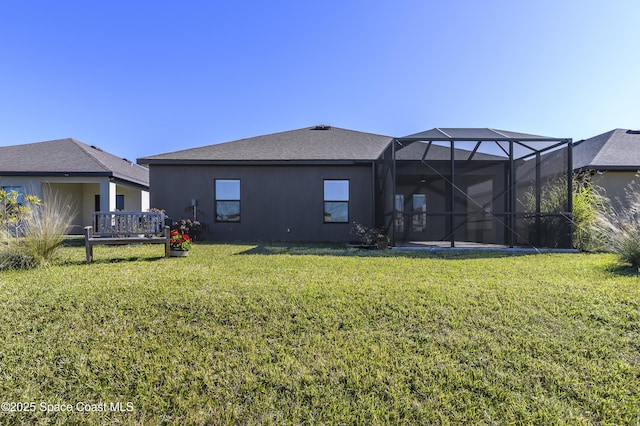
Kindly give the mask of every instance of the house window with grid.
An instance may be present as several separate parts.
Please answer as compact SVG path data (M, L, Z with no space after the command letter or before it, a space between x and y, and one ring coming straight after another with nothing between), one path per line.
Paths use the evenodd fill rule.
M349 180L324 180L324 223L349 223Z
M215 179L215 212L216 222L240 222L240 179Z

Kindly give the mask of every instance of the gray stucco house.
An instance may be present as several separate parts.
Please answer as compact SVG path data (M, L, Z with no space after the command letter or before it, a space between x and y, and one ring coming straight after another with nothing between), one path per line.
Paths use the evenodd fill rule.
M640 170L640 130L615 129L588 139L575 142L574 147L574 169L578 172L584 170L589 170L595 172L592 177L594 183L605 190L605 195L614 202L620 201L619 207L627 207L625 190L632 181L639 181L638 174Z
M149 174L148 169L137 164L71 138L57 140L0 147L0 188L36 195L46 202L46 187L64 198L68 197L77 209L77 213L73 228L68 232L81 235L83 226L91 224L91 214L95 211L113 211L117 210L138 211L146 211L149 207Z
M546 137L491 129L435 129L399 138L321 125L141 158L136 161L150 169L150 206L163 209L173 218L191 217L195 210L199 219L209 226L203 238L224 241L348 241L356 238L350 233L355 222L385 230L395 244L417 241L454 246L463 242L484 244L571 247L571 139ZM548 185L559 185L564 198L551 209L545 199ZM556 159L552 162L544 162L550 152Z

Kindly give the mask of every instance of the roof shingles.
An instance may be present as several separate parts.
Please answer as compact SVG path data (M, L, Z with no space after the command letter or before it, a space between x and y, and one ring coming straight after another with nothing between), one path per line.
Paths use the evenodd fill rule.
M181 161L341 161L376 160L392 141L392 137L331 127L321 130L311 127L249 138L163 154L150 156L138 159L138 163L147 164Z
M616 129L600 135L584 140L575 143L573 149L574 169L588 168L609 169L623 169L636 170L640 169L640 134L624 129Z
M13 173L41 175L64 173L72 173L77 175L88 174L102 174L125 180L145 186L149 185L148 169L71 138L63 139L27 144L0 147L0 175Z

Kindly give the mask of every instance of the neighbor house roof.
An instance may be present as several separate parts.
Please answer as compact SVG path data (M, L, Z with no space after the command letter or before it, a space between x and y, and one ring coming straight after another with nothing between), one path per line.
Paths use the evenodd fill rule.
M88 176L108 176L149 187L149 173L147 169L137 164L71 138L57 140L10 146L0 147L0 175L48 176L53 175Z
M626 170L633 171L640 170L640 131L636 131L624 129L616 129L606 133L584 140L579 141L574 144L573 151L573 159L574 169L590 168L604 170Z
M392 137L326 126L316 126L282 132L173 152L145 157L136 160L141 164L192 163L251 161L308 161L312 162L323 161L333 162L346 161L372 161L378 158L393 139Z

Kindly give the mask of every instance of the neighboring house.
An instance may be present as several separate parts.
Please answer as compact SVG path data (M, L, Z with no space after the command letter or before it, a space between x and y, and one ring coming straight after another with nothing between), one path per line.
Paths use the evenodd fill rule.
M95 211L113 211L117 210L138 211L146 211L149 207L149 174L146 168L106 152L94 146L90 146L70 138L36 143L0 147L0 188L8 190L14 189L22 193L34 194L42 198L46 196L46 187L64 198L68 197L76 208L77 213L71 233L81 234L83 226L91 224L91 214Z
M357 239L350 233L355 222L384 229L395 243L414 241L443 242L454 247L458 241L484 244L571 247L570 162L571 140L484 129L435 129L402 138L372 134L322 125L141 158L138 163L150 166L151 207L164 209L174 220L197 212L197 218L209 226L203 238L227 241L275 240L280 241L345 241ZM543 187L546 183L563 181L564 201L554 210L540 210L545 204ZM546 154L564 150L565 154L550 167L545 162ZM555 241L539 237L543 232L552 232ZM555 227L549 231L549 222Z
M639 181L638 176L640 169L640 130L616 129L588 139L575 142L573 150L574 168L576 172L587 170L594 172L592 179L594 183L606 191L605 195L611 200L615 202L619 200L622 207L628 207L626 200L626 191L630 182Z

